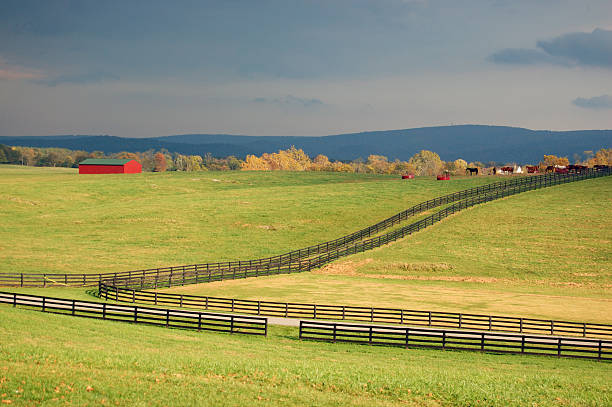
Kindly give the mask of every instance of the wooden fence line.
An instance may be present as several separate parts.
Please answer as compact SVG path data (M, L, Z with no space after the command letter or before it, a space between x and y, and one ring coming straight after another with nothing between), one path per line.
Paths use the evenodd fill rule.
M419 328L350 324L342 323L307 321L300 321L299 335L300 339L331 342L347 342L374 345L382 345L409 348L414 347L477 351L497 353L513 353L543 355L604 360L612 360L612 341L598 339L570 338L518 334L496 333L478 331L429 329Z
M218 314L205 312L120 305L87 301L5 292L0 292L0 303L16 306L21 306L46 312L75 316L118 321L195 330L224 332L254 335L267 335L267 318L263 317L242 316L227 314Z
M523 333L534 333L550 335L570 335L575 336L612 338L612 325L566 321L477 314L429 311L394 308L389 308L337 305L264 301L167 293L152 291L144 291L117 287L100 282L98 289L98 296L103 299L123 302L142 303L163 306L195 307L208 310L217 310L247 314L296 318L342 320L362 321L417 326L440 327Z
M243 270L252 271L248 276L266 275L308 270L320 266L312 262L302 264L302 260L315 254L320 254L319 261L334 249L339 250L349 244L369 236L394 225L413 215L443 204L467 198L478 198L496 191L499 197L501 191L510 190L521 192L525 190L536 189L568 182L610 175L610 168L603 170L590 170L575 174L551 174L523 177L485 185L458 192L424 202L374 225L338 239L273 257L243 261L197 264L113 273L87 274L31 273L0 273L0 285L31 287L53 285L92 286L103 280L129 279L139 276L147 278L167 274L172 278L175 274L186 273L218 272L222 274L224 279L229 279L229 275L238 274ZM428 218L425 223L419 224L418 230L434 223L434 216L439 220L449 214L448 208ZM480 198L473 202L481 203L493 199ZM372 247L377 247L375 241L371 240L366 243ZM511 195L501 193L501 197Z
M148 275L135 276L131 278L125 277L112 279L114 285L120 285L125 287L156 288L232 279L263 276L308 271L322 266L341 257L373 249L402 238L425 228L462 209L529 190L537 189L545 186L556 185L561 182L571 182L572 177L564 176L558 180L540 179L535 183L525 184L499 190L495 190L490 193L466 199L450 206L419 221L403 227L394 231L337 249L329 251L309 259L301 259L289 264L281 265L277 264L271 266L247 265L230 269L217 269L209 268L202 270L186 268L175 274L172 270L168 273L160 273Z

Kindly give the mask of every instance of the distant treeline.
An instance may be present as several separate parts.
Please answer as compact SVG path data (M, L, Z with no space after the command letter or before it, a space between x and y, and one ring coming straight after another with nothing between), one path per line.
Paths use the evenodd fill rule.
M11 147L0 144L0 163L18 164L32 166L71 167L76 168L81 161L88 158L134 159L141 163L144 171L187 171L230 170L267 171L279 170L298 171L324 171L361 173L435 175L444 172L463 175L468 167L480 169L503 165L512 165L516 163L487 162L467 162L462 159L451 161L443 161L437 153L427 150L423 150L413 155L408 161L390 160L381 155L371 155L364 159L358 159L351 161L330 161L327 156L320 154L311 159L303 150L293 147L273 153L265 153L260 156L247 155L245 161L234 157L216 158L209 154L202 156L171 153L166 150L157 151L151 150L144 152L121 152L108 155L98 151L90 152L57 148ZM574 163L589 166L600 164L605 165L612 165L612 147L595 152L586 151L581 154L574 154ZM570 165L570 160L566 157L558 157L554 155L545 155L538 165L544 168L550 165Z

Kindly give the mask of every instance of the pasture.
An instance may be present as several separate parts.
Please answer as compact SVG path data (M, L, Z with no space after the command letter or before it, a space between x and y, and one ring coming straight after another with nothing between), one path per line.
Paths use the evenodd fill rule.
M271 327L268 338L254 338L129 325L44 314L1 306L0 331L5 340L0 347L2 390L15 403L129 404L188 405L198 404L231 405L264 402L274 405L478 405L604 405L610 403L611 364L590 361L299 342L295 328ZM95 176L78 176L75 170L0 166L0 272L105 272L201 262L270 256L337 237L374 223L421 201L496 180L500 177L463 177L445 183L423 178L405 181L389 176L355 174L210 172ZM309 273L173 287L169 292L267 300L398 307L611 323L612 237L612 178L606 177L528 192L462 211L437 224L393 244L346 258ZM49 289L20 289L16 291L91 300L85 289L56 287Z

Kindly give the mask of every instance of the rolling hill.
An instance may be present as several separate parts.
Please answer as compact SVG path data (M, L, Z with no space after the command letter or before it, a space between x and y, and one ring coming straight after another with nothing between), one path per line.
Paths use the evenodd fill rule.
M99 150L108 153L123 151L140 151L166 149L172 152L203 155L207 153L220 157L231 155L244 158L248 154L260 155L266 152L274 152L294 145L312 156L322 153L335 160L352 160L372 154L380 154L392 159L406 160L422 149L435 151L446 161L462 158L468 161L534 163L541 160L543 154L553 154L572 158L575 153L612 146L612 130L545 131L503 126L459 125L343 134L318 137L282 137L215 134L193 134L175 135L153 138L129 138L101 135L77 135L30 137L0 137L1 144L37 147L59 147L91 151Z

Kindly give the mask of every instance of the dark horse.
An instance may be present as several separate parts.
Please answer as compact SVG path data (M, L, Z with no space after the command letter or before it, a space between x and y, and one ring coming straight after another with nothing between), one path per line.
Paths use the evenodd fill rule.
M470 167L466 168L466 175L469 170L470 176L474 174L474 172L477 176L479 172L478 168L474 168Z

